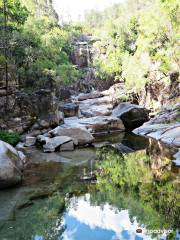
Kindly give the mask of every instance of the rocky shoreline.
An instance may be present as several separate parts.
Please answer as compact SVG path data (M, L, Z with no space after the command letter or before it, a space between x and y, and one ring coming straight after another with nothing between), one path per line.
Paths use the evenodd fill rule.
M150 138L152 138L158 141L160 141L166 144L170 147L174 147L177 148L177 152L174 156L175 160L173 162L178 166L180 166L180 122L179 124L180 116L180 104L176 104L173 108L167 109L166 109L154 118L150 120L151 121L145 123L140 127L132 131L136 134Z
M23 168L23 162L25 157L21 151L34 146L40 147L44 153L62 152L69 151L74 151L77 147L85 148L89 146L100 147L108 145L109 144L103 143L98 145L95 141L95 137L100 134L105 136L106 135L115 132L119 132L132 131L136 134L161 141L165 143L170 147L172 146L176 148L177 152L174 156L174 163L180 167L180 126L179 122L180 116L180 105L178 104L173 108L162 112L154 118L149 120L149 113L150 111L143 107L127 102L122 102L118 99L124 94L120 85L118 90L113 90L112 86L108 91L100 92L94 91L87 94L80 94L77 96L72 96L70 101L63 104L54 104L54 110L41 115L41 119L37 120L32 126L28 133L21 135L21 142L17 144L16 149L1 141L0 149L1 167L0 178L3 183L1 187L14 185L21 181L21 177ZM121 144L112 146L121 151L129 152L131 150ZM8 160L8 166L3 164ZM17 164L21 164L20 168Z

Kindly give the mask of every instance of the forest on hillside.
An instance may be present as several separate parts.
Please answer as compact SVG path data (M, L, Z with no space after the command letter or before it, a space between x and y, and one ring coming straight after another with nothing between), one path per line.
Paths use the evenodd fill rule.
M0 0L0 11L1 38L0 42L1 46L0 51L0 62L2 74L1 75L1 83L9 78L9 82L13 77L13 81L28 88L38 88L42 87L46 88L51 87L54 81L60 84L66 84L77 79L79 75L79 73L75 66L72 65L69 59L71 48L71 41L73 37L80 33L80 29L75 26L66 25L60 26L58 23L58 17L52 6L52 1L36 1L32 0L28 1L18 0ZM5 74L6 70L8 73Z
M28 88L48 88L55 84L65 85L70 84L78 80L81 76L81 70L71 62L71 55L73 39L83 34L92 35L99 40L95 42L94 47L96 52L92 64L95 69L95 76L99 81L110 79L117 81L121 80L125 81L128 89L139 89L143 87L154 78L163 79L168 84L168 77L170 73L179 69L179 56L180 54L178 45L179 41L180 25L180 4L178 0L129 0L121 4L115 4L103 11L91 10L85 13L85 21L76 23L71 22L67 23L58 23L58 16L53 8L52 1L41 0L41 1L30 0L26 1L22 0L0 0L0 23L1 27L0 52L0 65L1 77L0 82L2 86L8 87L8 78L13 81Z

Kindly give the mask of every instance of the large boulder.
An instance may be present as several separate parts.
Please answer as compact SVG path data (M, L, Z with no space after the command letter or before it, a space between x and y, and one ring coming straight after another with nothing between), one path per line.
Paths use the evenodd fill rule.
M97 116L99 117L81 118L82 119L74 118L69 118L65 119L65 124L61 126L64 128L76 127L77 128L85 129L92 133L103 133L101 132L107 133L113 131L124 131L125 129L121 119L111 116Z
M23 168L24 155L17 151L17 150L7 143L4 142L0 140L0 188L3 188L10 187L17 184L21 182L22 176L22 172L21 172Z
M60 146L69 142L72 142L72 138L71 138L67 136L59 136L52 138L48 139L45 145L43 145L44 152L53 152L58 149L60 148Z
M50 134L54 136L67 136L73 139L75 145L84 145L92 143L94 139L92 135L88 132L88 130L78 127L70 127L70 126L66 128L60 127L55 128L54 130L50 131Z
M148 121L149 119L149 110L148 110L145 108L144 107L133 104L125 103L121 103L113 110L112 115L121 119L122 120L125 127L127 129L131 130L136 128L142 125L143 123Z

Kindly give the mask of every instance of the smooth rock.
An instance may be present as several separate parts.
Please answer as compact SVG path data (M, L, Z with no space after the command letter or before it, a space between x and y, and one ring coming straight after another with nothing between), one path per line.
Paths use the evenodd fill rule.
M112 113L113 105L111 104L98 105L94 105L90 107L85 105L86 104L81 104L80 107L80 111L83 116L89 118L87 117L102 116L110 116Z
M171 145L178 147L180 146L180 124L176 123L177 124L145 124L139 128L135 129L133 132L136 134L143 136L147 136Z
M45 145L43 145L44 152L53 152L59 148L59 147L65 143L72 141L72 138L71 138L67 136L59 136L52 138L47 141Z
M85 93L79 94L78 99L78 101L83 101L88 99L92 99L99 98L105 96L100 92L95 91L90 93L84 94Z
M25 164L27 159L25 155L22 151L18 151L18 154L22 162Z
M25 148L25 143L21 142L20 142L16 145L16 149L19 150L24 150Z
M172 161L174 162L176 166L180 167L180 147L178 151L174 156L175 160Z
M178 147L180 147L180 125L178 126L176 126L166 130L161 136L161 140L164 142L166 142L174 145Z
M94 133L105 133L113 131L124 131L125 129L121 119L111 116L97 116L99 117L83 118L80 119L76 118L69 118L65 119L65 124L61 126L64 128L77 127L75 128L87 129L89 132Z
M4 142L0 140L0 188L4 188L12 186L17 184L17 183L21 182L22 177L22 173L21 170L23 169L23 165L24 157L21 153L20 154L17 150L7 143Z
M26 136L25 143L26 148L27 147L34 146L36 143L36 137L28 136Z
M68 126L65 128L60 126L60 127L55 128L54 130L50 131L50 134L54 136L67 136L73 139L75 145L84 145L92 143L94 139L93 137L86 129L82 128Z
M74 149L74 142L72 141L65 143L60 146L60 151L73 151Z

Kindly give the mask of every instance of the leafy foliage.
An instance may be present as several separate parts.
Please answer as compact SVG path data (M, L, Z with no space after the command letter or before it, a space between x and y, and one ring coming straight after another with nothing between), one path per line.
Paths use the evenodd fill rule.
M15 145L20 141L20 136L18 134L14 133L10 133L2 131L0 131L0 140L1 140L10 144L14 146Z
M79 78L80 74L79 70L70 62L71 46L71 39L76 36L81 32L81 29L76 26L59 25L57 15L53 9L51 1L37 1L31 0L27 1L19 0L10 0L6 6L7 22L7 28L10 32L8 35L9 46L8 53L8 62L9 70L14 69L13 77L16 82L18 81L20 85L33 88L51 88L57 84L67 84L71 83ZM0 31L4 32L4 16L2 10L0 14L1 23L1 27ZM3 65L5 62L3 49L0 53L0 61ZM7 33L3 40L7 39Z
M149 80L151 72L155 71L159 71L166 76L170 71L179 70L179 58L180 54L178 48L178 43L180 26L179 22L180 16L180 3L176 0L161 0L156 1L146 0L144 1L130 0L123 4L117 4L102 11L90 11L87 15L86 19L84 23L88 31L96 35L101 40L95 44L96 54L94 65L96 69L96 75L101 79L107 79L109 78L117 80L122 79L124 80L128 89L142 89Z

